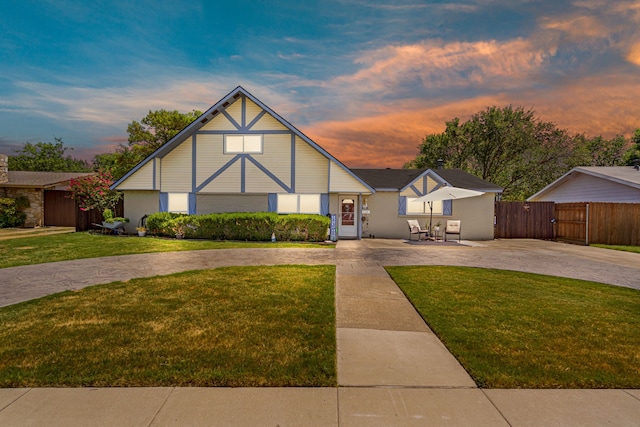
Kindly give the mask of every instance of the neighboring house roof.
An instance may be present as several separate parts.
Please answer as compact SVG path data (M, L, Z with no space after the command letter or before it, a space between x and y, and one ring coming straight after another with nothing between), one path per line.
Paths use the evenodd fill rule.
M45 172L23 171L8 171L8 182L0 183L0 187L13 187L36 188L43 188L52 187L78 177L92 175L95 173L62 172Z
M632 193L632 199L639 196L637 190L640 190L640 171L631 166L615 166L613 167L576 167L527 199L528 201L549 200L556 198L560 201L577 201L581 202L598 201L630 201L627 196Z
M225 114L225 108L242 96L244 96L252 101L284 126L289 129L296 135L307 143L328 159L336 163L337 165L372 192L376 192L367 183L357 176L346 166L309 138L287 121L255 97L242 87L238 86L176 135L169 141L145 159L112 185L110 189L115 189L130 176L154 158L162 158L185 141L185 139L194 134L220 113ZM261 115L255 119L256 120L260 119Z
M457 169L351 169L355 174L359 176L378 191L385 190L400 191L412 184L415 181L425 175L441 178L438 180L445 184L456 187L486 192L492 192L497 193L502 192L502 188L467 172Z

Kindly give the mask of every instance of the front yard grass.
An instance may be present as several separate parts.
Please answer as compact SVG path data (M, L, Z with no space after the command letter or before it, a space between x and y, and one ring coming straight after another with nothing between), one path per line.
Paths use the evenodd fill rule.
M335 266L278 266L273 267L232 267L182 273L95 286L75 292L71 291L0 309L0 387L119 386L336 386L336 351L334 298Z
M86 258L157 252L182 251L210 249L242 248L303 247L330 248L334 245L287 242L239 242L204 240L185 240L148 237L103 235L84 232L12 239L0 241L0 268Z
M620 245L614 245L596 244L592 244L589 246L591 246L608 249L623 251L636 253L640 253L640 246Z
M640 291L578 280L508 271L458 267L388 267L388 271L432 329L481 387L488 388L640 388Z

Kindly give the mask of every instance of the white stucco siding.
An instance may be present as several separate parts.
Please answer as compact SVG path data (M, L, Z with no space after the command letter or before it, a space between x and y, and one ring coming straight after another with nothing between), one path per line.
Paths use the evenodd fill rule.
M125 228L128 233L135 233L137 225L140 220L144 215L148 215L159 211L159 191L140 191L128 190L124 192L124 216L131 221L125 225Z
M265 114L251 129L253 131L276 130L282 130L284 131L289 130L277 120L269 114Z
M150 161L130 176L123 182L118 186L118 190L152 190L154 177L153 173L154 169L153 165L153 161Z
M198 214L235 212L266 212L268 209L268 195L254 195L250 194L236 195L218 195L198 194L196 201Z
M161 183L160 190L164 192L190 192L192 189L192 140L190 136L163 158L161 164Z
M199 191L203 193L241 193L241 166L240 161L237 161L228 168L202 189Z
M575 178L569 180L543 195L531 200L534 201L553 201L557 203L582 202L617 202L640 203L640 189L636 189L632 187L589 175L578 173Z
M330 192L359 193L370 193L370 190L353 176L346 171L338 164L332 161L330 167Z
M324 193L328 192L328 164L329 160L315 149L300 138L296 136L295 143L295 193Z

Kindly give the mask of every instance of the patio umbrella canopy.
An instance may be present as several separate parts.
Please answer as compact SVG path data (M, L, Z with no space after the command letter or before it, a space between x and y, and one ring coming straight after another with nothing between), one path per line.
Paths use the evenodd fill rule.
M433 209L433 201L440 201L476 197L485 194L484 192L449 186L445 186L440 188L415 199L412 203L422 203L426 202L429 203L430 211L429 233L431 233Z

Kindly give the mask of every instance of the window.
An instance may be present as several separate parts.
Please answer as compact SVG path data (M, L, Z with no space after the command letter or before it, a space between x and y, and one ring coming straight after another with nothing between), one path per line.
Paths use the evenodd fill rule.
M277 194L277 213L295 213L316 214L320 214L321 210L321 198L319 194Z
M417 203L413 201L418 198L406 197L406 214L430 214L431 212L429 205L430 204L426 202L422 203ZM442 215L443 211L443 201L432 201L433 209L433 214Z
M167 208L168 212L181 213L185 213L185 214L189 212L189 193L168 193L168 206Z
M262 135L225 135L224 152L227 153L262 153L262 142L263 140Z

